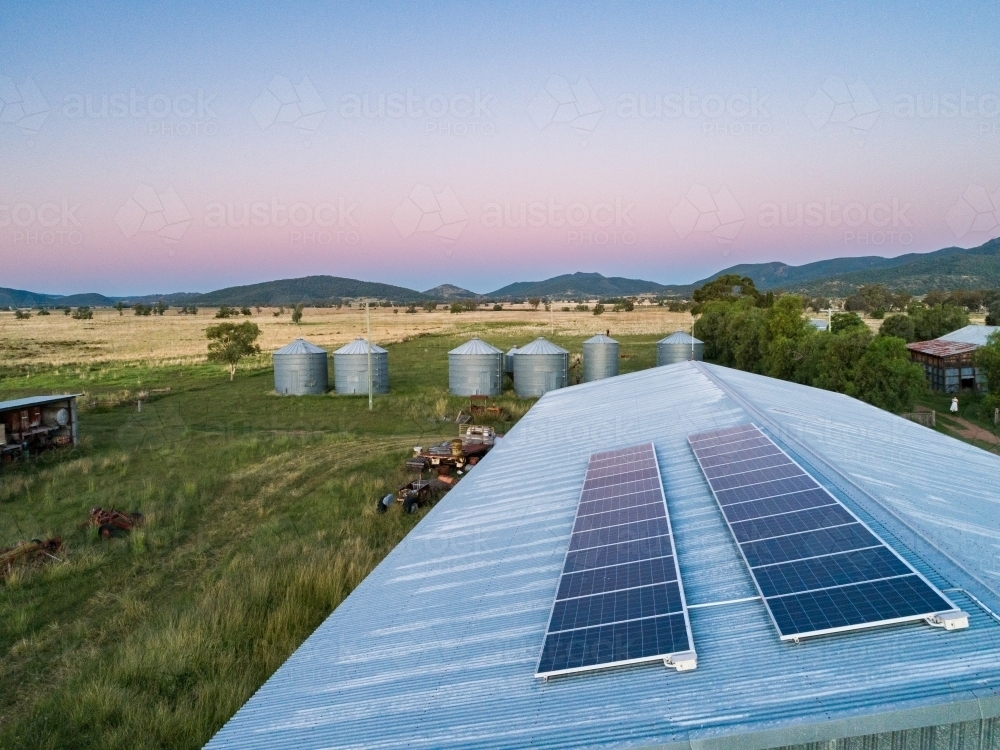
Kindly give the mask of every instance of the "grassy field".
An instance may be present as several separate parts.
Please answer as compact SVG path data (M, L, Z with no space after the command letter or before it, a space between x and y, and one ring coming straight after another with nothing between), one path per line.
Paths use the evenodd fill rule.
M203 331L212 315L137 318L100 310L90 322L55 315L22 321L0 313L0 399L35 393L81 392L80 448L0 469L0 547L35 537L63 536L62 562L16 571L0 590L0 748L199 748L392 548L423 515L375 514L375 500L407 479L401 465L413 446L455 436L454 416L469 401L447 395L447 351L476 333L505 349L543 334L578 354L582 340L607 327L622 341L623 372L654 366L656 339L690 323L688 317L656 309L601 316L544 311L464 314L376 312L372 325L389 351L391 394L377 398L371 413L365 398L328 396L285 398L274 396L268 356L247 364L231 384L223 367L205 364ZM308 310L302 327L266 312L253 318L264 328L263 345L272 350L299 334L331 348L364 330L358 310ZM143 512L147 523L131 535L106 541L84 526L90 507L110 506ZM496 428L505 431L532 403L507 395L501 400L511 418Z

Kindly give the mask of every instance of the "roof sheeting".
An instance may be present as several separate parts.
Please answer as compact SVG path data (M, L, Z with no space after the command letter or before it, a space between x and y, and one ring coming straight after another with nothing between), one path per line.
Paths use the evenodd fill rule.
M974 344L951 341L945 341L940 339L928 340L930 341L916 342L907 344L908 349L930 355L940 357L944 357L956 355L973 351L978 347Z
M369 344L363 337L359 337L334 352L335 355L344 354L367 354L369 350ZM387 350L371 342L370 347L371 353L387 353Z
M1000 330L1000 326L969 325L940 337L936 340L942 341L957 342L972 344L979 346L985 345L989 336L996 331Z
M656 343L665 344L694 344L704 343L683 331L677 331Z
M64 394L60 395L40 396L27 397L0 402L0 411L28 408L79 397L82 394Z
M748 749L809 742L1000 715L1000 627L962 591L948 594L970 614L970 629L948 633L919 623L784 644L778 639L686 440L691 433L755 421L777 438L791 436L869 494L872 508L862 507L836 485L830 489L938 587L968 589L997 612L1000 607L1000 496L995 488L1000 458L842 395L719 367L682 363L549 392L471 472L427 515L211 741L209 748L302 748L614 747L689 746ZM541 682L533 678L590 453L653 441L666 493L699 659L698 669L680 674L654 664ZM809 460L786 443L783 447L814 472Z
M503 351L491 345L477 337L474 338L462 345L448 352L451 355L492 355L503 354Z
M302 338L297 338L286 346L272 353L275 355L291 355L314 354L327 354L326 350L314 345Z
M540 337L515 351L517 355L532 355L539 354L543 355L560 354L568 354L568 351L550 342L543 337Z

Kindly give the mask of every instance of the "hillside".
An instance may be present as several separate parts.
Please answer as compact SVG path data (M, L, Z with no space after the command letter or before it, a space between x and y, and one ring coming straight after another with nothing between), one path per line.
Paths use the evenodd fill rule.
M426 297L437 300L460 299L473 299L481 296L474 292L451 284L442 284L421 293Z
M93 293L86 293L63 296L38 293L23 290L0 288L0 307L26 307L87 306L93 307L112 306L116 303L116 299Z
M554 277L543 281L531 282L515 282L483 296L490 298L502 299L532 297L611 297L660 292L668 288L655 282L619 277L606 277L598 273L584 273L579 272Z

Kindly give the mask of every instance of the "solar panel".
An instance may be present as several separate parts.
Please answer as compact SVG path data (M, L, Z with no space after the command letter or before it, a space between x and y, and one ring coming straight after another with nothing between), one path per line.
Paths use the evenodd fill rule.
M590 458L576 517L536 673L541 678L568 673L657 660L680 671L696 668L696 657L657 460L651 443L594 454Z
M782 640L787 640L892 623L923 620L951 629L967 627L967 618L941 593L752 423L744 425L688 436L689 442Z

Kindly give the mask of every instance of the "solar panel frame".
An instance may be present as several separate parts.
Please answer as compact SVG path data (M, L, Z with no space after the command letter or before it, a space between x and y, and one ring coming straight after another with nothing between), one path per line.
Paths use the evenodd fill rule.
M688 436L688 441L713 496L771 620L782 641L797 641L803 638L925 620L929 617L947 612L958 612L959 608L942 592L818 480L756 425L750 423L739 426L738 431L728 432L731 428ZM735 527L753 523L757 520L828 509L833 507L842 508L853 520L847 524L824 527L819 530L854 528L874 538L875 543L868 547L829 552L809 557L790 558L783 561L758 563L756 567L752 565L743 546L756 543L752 540L741 540ZM795 604L801 612L805 610L800 601L813 600L835 601L836 594L851 588L865 588L881 591L875 584L900 581L881 588L904 587L906 582L900 579L918 579L937 597L947 604L949 608L907 615L794 632L783 632L770 600L780 600L782 613L787 616L790 605ZM725 455L721 448L745 441L755 432L764 437L769 444L778 448L799 471L794 478L805 477L817 486L742 500L735 499L734 495L745 487L717 491L703 465L697 451L702 449L699 443L711 451L710 457ZM807 569L810 563L824 558L838 563L853 554L875 551L885 549L897 564L896 569L907 572L889 577L855 580L846 583L790 592L765 594L756 570L766 570L768 586L777 586L771 576L780 571L784 580L795 565ZM800 495L812 495L815 502L815 492L821 492L830 498L830 503L819 506L811 505L756 517L733 518L733 509ZM774 485L774 480L766 481L748 487ZM788 534L770 539L785 539L799 534ZM817 572L806 570L809 574L818 580ZM803 581L802 570L795 574ZM733 435L737 440L726 440Z
M658 661L668 664L675 657L680 657L692 669L696 659L693 636L659 464L653 443L649 442L623 449L591 454L578 505L534 676L546 680L550 677ZM643 588L664 587L660 596L679 599L679 611L633 619L594 624L567 630L550 631L561 604L576 598L591 597L593 602L638 591ZM581 639L589 645L591 638L607 641L607 634L611 635L612 660L567 668L541 671L546 645L550 637L561 639ZM613 468L625 458L648 452L654 469L653 476L630 484L643 486L630 492L596 499L586 499L594 490L586 484L589 477L624 476L631 472L615 472ZM670 633L671 644L675 643L674 632L682 624L688 648L623 659L613 659L623 639L656 637L665 630ZM665 531L654 536L620 539L595 546L582 547L574 546L574 538L597 531L655 523L655 528ZM644 508L658 504L663 512L648 519L590 530L580 528L581 520ZM614 572L616 578L623 574L628 581L636 569L648 572L653 583L618 589L601 589L596 581L599 575L610 576L612 567L621 569ZM596 509L598 503L621 500L632 496L637 502ZM577 592L588 571L593 573L589 593L581 594ZM662 573L663 580L656 580L656 572ZM559 598L569 590L577 593ZM625 605L635 608L634 600ZM617 536L619 532L609 532L608 536Z

